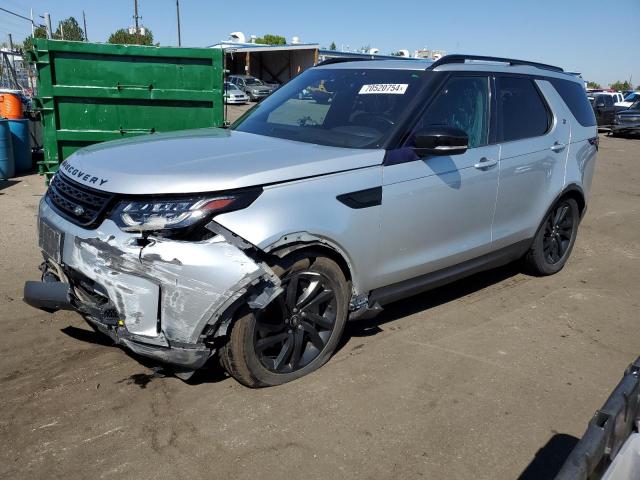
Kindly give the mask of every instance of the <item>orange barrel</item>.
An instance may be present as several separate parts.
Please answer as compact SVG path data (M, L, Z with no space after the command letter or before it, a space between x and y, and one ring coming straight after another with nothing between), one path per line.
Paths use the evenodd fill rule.
M22 102L20 98L19 91L0 90L0 117L11 119L18 119L23 118Z

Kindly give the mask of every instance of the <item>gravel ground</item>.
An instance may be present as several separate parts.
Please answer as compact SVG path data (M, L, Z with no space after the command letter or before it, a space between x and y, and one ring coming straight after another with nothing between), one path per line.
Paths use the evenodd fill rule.
M36 204L44 191L43 180L35 174L0 183L0 265L0 406L0 478L137 478L235 478L377 478L482 479L549 478L584 431L587 422L619 380L625 367L640 354L640 337L637 332L640 291L640 140L602 138L592 198L571 259L561 274L546 278L530 278L512 267L491 271L391 306L375 320L349 324L343 346L321 371L276 389L249 390L213 368L189 383L159 374L149 362L132 357L93 332L76 313L61 312L51 315L34 310L20 302L23 281L38 278L39 255L35 238Z

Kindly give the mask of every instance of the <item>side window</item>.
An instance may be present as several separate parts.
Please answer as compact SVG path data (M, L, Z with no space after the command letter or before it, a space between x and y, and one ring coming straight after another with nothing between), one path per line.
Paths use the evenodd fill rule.
M550 124L550 114L540 94L531 79L514 77L496 77L498 128L498 142L505 142L534 137L543 135L548 131Z
M583 126L596 126L596 121L592 106L589 102L585 89L581 84L573 81L553 78L548 80L556 90L570 110L578 122Z
M489 110L488 77L484 76L471 76L465 77L461 76L449 79L444 87L416 125L414 131L424 130L432 126L446 125L458 128L466 132L469 138L469 148L486 145L488 141Z
M612 97L610 96L605 96L604 99L606 108L607 107L613 106L614 102Z

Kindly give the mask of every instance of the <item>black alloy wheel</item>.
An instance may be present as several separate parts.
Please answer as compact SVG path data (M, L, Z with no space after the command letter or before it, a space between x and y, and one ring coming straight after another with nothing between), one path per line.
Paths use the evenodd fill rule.
M563 202L556 206L548 217L544 227L543 247L543 251L545 259L549 264L556 264L561 261L567 252L572 240L574 221L572 209L567 202Z
M327 362L338 345L348 316L351 288L342 269L333 259L308 252L292 253L271 268L280 278L281 294L262 309L243 308L232 325L227 341L220 350L219 355L222 365L236 380L249 387L261 387L278 385L292 381L316 370Z
M310 271L293 272L283 280L284 292L278 297L275 307L257 314L254 342L254 348L261 363L268 370L275 373L290 373L304 367L316 358L325 348L336 324L336 298L327 278L321 273Z
M533 240L531 247L524 257L524 265L529 273L542 276L555 274L563 268L571 253L576 239L580 218L580 211L575 198L562 198L553 206L544 219Z

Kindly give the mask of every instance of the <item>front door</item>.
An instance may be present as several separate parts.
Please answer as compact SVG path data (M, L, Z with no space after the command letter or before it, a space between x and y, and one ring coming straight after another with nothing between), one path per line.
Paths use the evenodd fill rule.
M453 126L464 130L469 138L469 149L462 155L417 157L411 148L412 134L403 148L387 153L388 162L383 169L382 217L378 261L377 286L387 285L457 264L488 252L491 244L491 224L497 193L499 146L488 145L490 92L488 76L484 75L454 75L448 79L441 90L413 128L414 133L430 126L439 125Z

